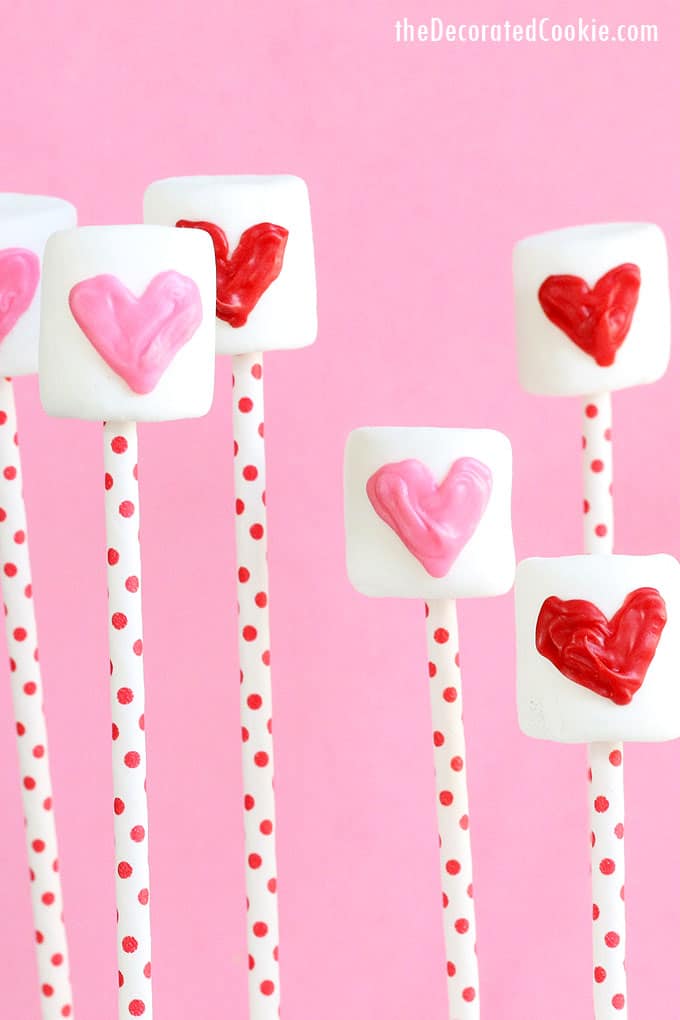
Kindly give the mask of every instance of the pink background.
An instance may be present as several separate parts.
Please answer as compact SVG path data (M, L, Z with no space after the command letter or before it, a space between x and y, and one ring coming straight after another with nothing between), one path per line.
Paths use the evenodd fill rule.
M267 358L267 379L284 1020L443 1020L446 1012L423 618L418 604L364 600L349 588L343 565L341 456L349 428L372 423L492 426L508 432L516 451L515 528L519 556L576 552L581 548L579 402L529 398L516 383L509 266L512 241L529 232L582 221L640 218L662 223L674 253L680 243L677 108L680 14L671 3L600 0L596 15L609 22L659 22L659 45L398 47L393 40L394 19L447 13L458 21L567 15L562 2L434 3L203 0L105 4L65 3L4 4L0 188L61 194L77 203L84 223L137 220L144 186L158 176L197 172L298 172L310 181L317 241L321 329L314 349ZM205 421L141 428L156 1011L163 1020L246 1018L240 774L228 362L220 363L216 406ZM584 751L521 738L514 721L513 602L506 598L462 605L463 656L484 1013L507 1020L569 1020L590 1015L589 893ZM95 425L46 419L32 378L17 384L77 1009L81 1019L115 1016L115 966L101 437ZM675 1017L680 886L677 876L679 746L631 747L627 760L630 1007L633 1017ZM680 551L678 470L680 361L660 384L615 397L617 549L625 552ZM0 799L4 817L0 861L0 1013L18 1020L38 1018L9 683L0 696Z

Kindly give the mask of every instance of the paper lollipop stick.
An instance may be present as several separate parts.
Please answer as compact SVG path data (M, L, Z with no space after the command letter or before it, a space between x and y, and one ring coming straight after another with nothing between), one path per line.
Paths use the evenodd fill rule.
M277 867L276 862L273 742L272 735L272 689L270 669L269 596L266 548L265 467L262 357L258 355L240 355L233 358L234 390L234 469L236 504L236 535L239 617L239 651L242 675L241 680L242 761L243 766L246 876L251 1016L257 1018L277 1015L280 992L278 953Z
M178 225L189 233L202 232L212 238L217 276L217 353L233 356L234 393L233 402L239 617L239 652L241 671L241 712L244 794L250 1020L278 1020L280 997L278 950L279 935L273 777L272 690L270 667L268 586L266 560L265 466L262 351L309 346L316 338L316 286L309 200L305 183L297 177L280 175L174 178L152 184L145 194L144 211L146 221Z
M473 897L472 860L468 806L465 740L462 713L461 680L458 646L458 631L456 605L452 600L434 600L426 603L430 685L437 788L437 805L443 898L445 944L451 1018L475 1018L479 1016L478 994L479 980L476 946L476 923Z
M13 384L9 376L37 374L41 259L46 241L55 230L76 224L76 211L69 203L56 198L0 193L0 568L18 749L38 964L41 1013L43 1020L58 1020L73 1016L73 1009L51 779L30 565Z
M211 404L214 366L214 332L211 315L202 313L214 303L214 268L211 246L205 237L165 228L110 227L90 228L57 235L46 248L40 374L42 402L49 413L89 419L104 418L105 506L108 576L110 677L113 749L113 801L116 880L119 1020L152 1016L150 896L141 585L140 519L136 422L205 415ZM126 281L114 274L124 266Z
M520 723L525 733L545 739L588 742L593 901L594 1006L596 1020L626 1017L623 809L623 739L661 740L676 736L670 694L660 683L638 695L653 656L656 663L660 613L646 583L636 587L628 576L639 570L630 557L613 557L611 391L657 380L667 368L670 346L668 269L664 236L655 225L628 223L572 228L530 237L518 243L514 255L515 303L521 383L533 393L584 396L584 550L599 557L597 564L587 565L578 558L555 560L556 567L543 567L551 561L528 561L523 575L541 577L542 570L574 581L571 591L598 587L597 575L622 574L621 604L609 606L609 613L590 600L572 603L557 591L547 592L550 623L541 640L531 593L520 592L518 575L518 698ZM570 622L552 620L552 612L585 613L577 637ZM564 675L556 678L544 662L536 659L537 649ZM521 633L527 619L537 625L536 635ZM626 641L616 643L617 626L627 626ZM643 706L621 712L636 696ZM614 586L602 594L602 601L610 601Z
M46 720L43 711L43 695L27 536L26 512L22 492L22 474L12 380L4 379L0 381L0 552L2 589L6 612L5 617L22 784L22 792L31 879L31 892L36 933L42 1016L46 1020L73 1016L66 933L63 920L63 905L48 752Z
M599 1020L627 1015L627 992L625 965L626 926L624 892L625 869L624 848L624 805L623 742L588 744L589 804L591 832L591 861L593 896L593 962L595 1017ZM612 444L612 412L610 394L585 399L583 424L584 484L584 527L585 553L613 553Z
M463 724L456 598L498 595L510 589L514 574L514 556L510 516L511 450L506 437L488 430L368 428L354 431L348 439L345 458L345 515L348 573L353 586L364 595L422 598L426 600L430 690L432 709L448 993L450 1020L478 1020L480 1003L466 773L467 765Z

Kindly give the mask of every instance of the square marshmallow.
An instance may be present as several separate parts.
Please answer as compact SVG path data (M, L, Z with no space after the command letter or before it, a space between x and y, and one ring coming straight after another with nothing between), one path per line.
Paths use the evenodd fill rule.
M512 587L515 565L511 518L512 451L508 439L499 432L482 429L411 428L363 428L350 433L345 451L345 513L347 569L352 586L365 595L425 599L488 596L506 593Z
M314 343L317 333L316 287L311 215L307 187L303 179L288 175L235 175L174 178L155 182L147 189L144 200L144 218L146 222L174 225L180 221L201 224L213 232L217 261L217 354L233 354L304 347Z
M517 688L519 723L523 732L531 737L565 743L583 742L662 741L680 737L680 565L673 557L663 554L647 556L596 555L527 559L518 565L516 584ZM610 621L620 609L621 642L615 658L609 664L619 675L628 676L634 660L619 656L639 647L635 639L637 625L648 637L659 624L655 603L642 594L635 595L626 612L622 608L628 597L642 588L657 590L665 604L666 621L657 643L654 637L647 652L654 657L643 660L646 671L639 687L637 678L627 692L628 703L616 703L608 693L596 692L568 677L537 649L537 623L545 602L552 597L563 601L584 600L594 606ZM564 623L554 623L555 644L550 646L566 650L558 662L567 670L593 664L583 646L594 646L588 630L594 626L589 610L585 620L567 611ZM563 608L558 602L555 613L548 610L544 620L560 619ZM607 670L598 680L608 692L610 680ZM617 677L612 690L619 690Z
M69 203L61 199L44 196L6 193L0 195L0 376L19 376L38 373L38 349L40 314L40 281L41 267L46 241L55 231L75 227L77 216L75 208Z
M568 228L529 237L515 244L513 259L516 328L521 385L530 392L549 395L588 395L653 382L665 374L670 354L670 308L668 263L665 239L660 227L645 223L615 223Z
M49 241L45 254L40 345L40 390L43 406L50 415L102 421L157 421L204 416L210 408L213 399L215 338L213 310L215 298L214 259L210 239L204 232L138 225L81 228L56 234Z

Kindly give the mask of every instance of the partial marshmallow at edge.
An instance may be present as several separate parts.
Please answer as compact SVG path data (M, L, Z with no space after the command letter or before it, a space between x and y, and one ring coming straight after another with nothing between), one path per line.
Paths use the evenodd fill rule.
M45 250L40 347L40 390L43 406L50 415L102 421L157 421L204 416L211 407L214 385L215 328L214 324L215 276L212 244L205 232L139 225L82 228L53 235Z
M568 228L529 237L515 244L513 258L516 327L520 380L523 387L533 393L551 395L588 395L656 381L666 372L670 354L670 307L667 251L663 233L657 225L644 223L621 223ZM627 333L616 351L613 365L601 366L548 317L539 300L539 290L548 277L568 275L582 279L591 290L612 269L631 264L640 270L640 285L636 303L633 299L635 288L630 288L628 307L619 306L611 318L612 336L618 341L626 330L628 313L632 312ZM594 310L586 311L575 294L567 309L577 329L590 326L585 320ZM602 298L606 281L599 290Z
M270 238L268 250L256 242L253 234L244 234L259 225L270 224L287 232L280 271L276 277L259 296L244 325L235 326L217 317L217 354L233 354L304 347L314 343L317 333L316 285L311 216L307 187L303 179L288 175L236 175L172 178L155 182L147 189L144 200L144 218L146 222L174 225L181 220L212 223L227 236L229 261L222 260L222 271L232 287L234 272L240 260L239 245L253 239L252 250L254 266L269 258L275 240ZM247 278L251 269L241 266L237 272L240 283Z
M680 737L680 684L677 679L680 663L680 565L672 556L661 554L649 556L595 555L528 559L518 565L516 583L517 683L519 726L528 736L562 743L636 741L662 741ZM610 622L630 594L642 588L656 589L665 603L666 621L643 680L629 704L620 704L568 678L546 657L537 651L536 632L538 618L545 601L554 596L561 600L584 600L596 606ZM644 624L658 634L658 619L651 613ZM560 637L569 639L573 629L568 624ZM579 658L578 651L572 648L571 662Z
M512 451L508 439L499 432L484 429L390 428L361 428L349 434L345 454L345 513L347 569L352 585L367 596L428 599L490 596L506 593L513 584L515 562L511 520ZM442 543L420 547L418 556L408 547L420 530L438 532L441 525L451 525L457 537L441 560ZM443 503L431 494L448 477L452 487ZM390 512L385 503L395 491L399 499ZM454 514L448 521L442 519L442 514ZM376 487L376 471L381 484Z
M38 372L38 347L40 316L40 275L44 249L49 236L56 231L76 226L77 210L68 202L58 198L12 193L0 193L0 376L20 376Z

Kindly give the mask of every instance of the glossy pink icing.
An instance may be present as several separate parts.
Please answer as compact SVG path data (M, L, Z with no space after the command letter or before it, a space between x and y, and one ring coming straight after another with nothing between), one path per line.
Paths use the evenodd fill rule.
M150 393L156 386L177 352L191 339L202 319L202 305L198 287L193 280L174 271L166 271L155 276L140 298L131 293L117 277L106 274L87 279L75 285L68 296L72 314L90 342L111 369L123 379L134 392L142 395Z
M31 305L36 292L40 276L40 262L38 256L28 249L16 248L0 249L0 343L9 334L19 319Z
M469 456L456 460L439 486L428 466L415 459L384 465L369 478L366 487L368 497L375 511L393 530L431 576L439 578L446 575L475 531L487 506L492 487L492 473L486 465Z

